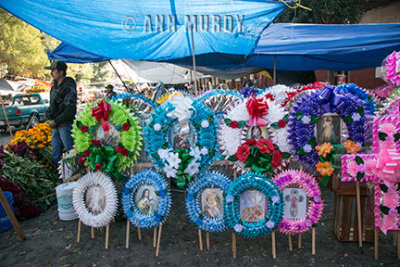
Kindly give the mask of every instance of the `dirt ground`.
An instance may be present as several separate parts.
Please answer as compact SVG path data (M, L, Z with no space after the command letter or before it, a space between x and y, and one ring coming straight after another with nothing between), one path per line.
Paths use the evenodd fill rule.
M122 218L110 226L110 238L108 251L104 249L105 234L96 229L94 240L90 239L90 228L83 226L80 244L76 243L77 220L68 222L59 221L57 215L57 206L54 205L41 215L35 218L20 223L27 237L26 241L20 242L13 230L0 234L0 266L157 266L247 266L251 265L262 266L292 266L296 264L303 266L313 265L318 266L399 266L396 253L396 249L392 244L392 235L385 236L380 233L380 261L375 261L373 257L373 243L367 243L360 249L357 243L340 243L332 233L333 193L328 188L323 188L323 194L326 205L323 216L317 228L317 255L311 256L311 231L303 235L303 249L297 249L297 237L293 238L294 248L291 253L288 248L288 238L283 234L277 232L277 259L273 261L271 251L271 236L266 236L253 239L237 238L237 260L232 259L231 246L231 231L211 235L211 250L199 251L196 226L189 221L185 213L183 193L173 192L173 206L171 210L171 222L163 227L159 258L155 258L155 250L152 246L153 230L142 229L142 241L138 240L136 230L131 228L131 241L129 249L125 249L125 239L126 221ZM203 240L205 249L205 236L203 232Z

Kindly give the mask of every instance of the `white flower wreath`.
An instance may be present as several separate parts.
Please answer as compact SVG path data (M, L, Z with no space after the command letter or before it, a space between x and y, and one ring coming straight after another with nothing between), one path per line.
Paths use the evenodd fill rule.
M76 213L83 224L93 227L103 227L110 223L117 210L118 199L116 190L111 178L100 172L94 173L90 172L78 180L75 188L73 192L73 203Z

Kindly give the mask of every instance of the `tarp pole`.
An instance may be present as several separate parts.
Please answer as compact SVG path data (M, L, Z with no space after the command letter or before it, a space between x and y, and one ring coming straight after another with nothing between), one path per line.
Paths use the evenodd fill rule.
M3 112L6 120L7 126L9 130L10 136L13 137L12 131L8 118L5 108L3 100L3 98L0 94L0 99Z
M273 84L276 85L276 56L274 56L274 63L273 78Z
M119 79L120 79L127 92L129 92L129 90L127 86L124 81L123 81L121 77L114 66L113 65L111 61L112 60L108 60L109 64L111 65Z
M193 68L194 74L193 72L194 80L195 96L199 95L198 94L197 80L196 71L196 63L195 58L194 43L193 30L193 26L192 24L191 31L191 46L192 54Z

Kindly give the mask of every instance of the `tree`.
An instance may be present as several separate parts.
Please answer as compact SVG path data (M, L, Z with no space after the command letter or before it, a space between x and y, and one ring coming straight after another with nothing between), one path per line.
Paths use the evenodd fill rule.
M301 0L301 5L311 8L313 10L311 11L300 8L286 10L279 18L277 22L307 23L326 24L350 24L357 23L360 19L365 10L363 5L370 0Z

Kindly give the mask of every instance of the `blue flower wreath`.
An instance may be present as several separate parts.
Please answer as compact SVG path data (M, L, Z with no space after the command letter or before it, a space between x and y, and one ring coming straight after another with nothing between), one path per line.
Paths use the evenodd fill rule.
M171 197L167 182L162 175L152 170L143 170L130 178L130 179L126 184L122 196L122 202L124 213L135 227L142 228L151 228L164 224L169 213L171 204ZM157 208L154 214L143 214L134 202L135 195L140 187L144 185L149 185L153 186L158 197Z
M309 167L314 169L319 160L319 157L315 147L317 143L314 133L314 128L317 122L324 113L336 112L345 122L349 135L349 139L360 145L366 144L367 140L365 133L365 125L366 119L362 100L353 94L343 94L338 89L333 86L326 86L319 91L316 91L308 95L305 95L296 102L290 115L289 122L289 141L293 150L300 160Z
M204 190L208 188L218 188L222 190L224 196L225 198L225 193L229 186L231 181L225 176L221 174L213 172L205 172L194 181L190 184L187 190L188 193L185 202L188 215L191 221L198 225L200 229L209 232L221 232L227 229L223 216L214 218L204 215L201 206L201 197ZM221 208L222 206L222 198L221 200Z
M173 149L172 146L168 142L168 134L169 130L177 120L166 115L176 108L171 103L165 102L153 111L150 121L144 129L144 136L147 154L151 157L154 165L162 171L166 163L159 156L158 151L162 149ZM196 145L199 149L207 147L208 153L201 156L199 163L199 173L201 173L212 161L215 157L217 148L216 143L217 123L213 116L213 112L202 103L198 101L194 101L190 107L194 110L189 120L193 125L196 132ZM160 129L154 129L156 124Z
M282 219L284 202L282 198L282 193L279 188L271 179L266 179L266 177L261 174L247 173L242 175L235 180L231 182L224 201L224 218L229 228L233 228L237 234L245 237L252 238L270 233L278 226ZM254 189L259 191L265 195L268 207L264 218L256 222L248 222L242 219L240 215L240 200L241 194L250 189Z

